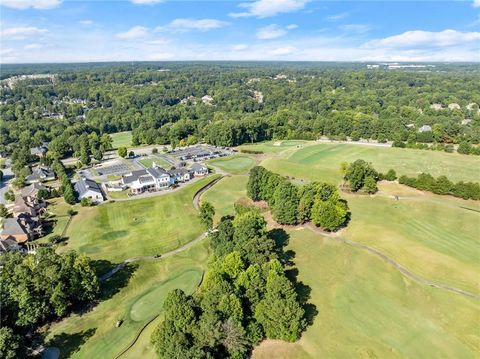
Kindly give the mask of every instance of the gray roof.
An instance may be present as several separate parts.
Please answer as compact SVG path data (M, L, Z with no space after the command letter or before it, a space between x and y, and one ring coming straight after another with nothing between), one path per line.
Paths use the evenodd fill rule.
M18 251L20 248L17 242L13 239L10 238L5 240L0 240L0 253L5 252L14 251Z
M26 187L25 187L21 190L21 194L23 198L24 197L30 196L42 189L47 189L47 187L40 183L34 183Z
M197 171L203 171L209 169L204 165L199 163L196 163L192 164L190 168L192 169L190 170Z
M38 167L31 172L33 173L28 176L25 177L26 181L34 181L38 180L51 179L55 178L55 176L54 172L47 167L41 167L43 166L39 167Z
M123 183L125 184L129 184L138 180L140 180L141 183L150 181L153 179L157 179L164 176L168 176L168 173L163 168L159 167L151 167L151 168L133 171L128 175L124 175L123 178ZM150 179L148 179L144 178L147 177L154 177Z
M181 169L173 169L168 171L168 173L172 176L176 176L180 175L182 176L188 173L189 173L189 171L183 168L179 168Z
M48 143L43 143L43 144L37 147L34 147L30 149L30 153L33 155L43 154L47 152L48 150Z
M74 186L75 190L79 195L80 197L82 196L90 190L98 193L102 194L102 192L99 184L93 180L85 178L83 178L76 182Z
M26 231L17 218L5 218L3 221L3 227L2 232L1 230L2 235L18 235L27 234L27 232Z

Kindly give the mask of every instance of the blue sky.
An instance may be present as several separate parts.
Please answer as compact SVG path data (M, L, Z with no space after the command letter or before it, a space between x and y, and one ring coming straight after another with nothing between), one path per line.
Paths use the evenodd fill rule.
M197 1L149 0L100 1L40 0L1 0L0 30L1 42L0 59L3 63L170 60L308 60L331 61L480 61L480 0L460 1L318 1L309 0Z

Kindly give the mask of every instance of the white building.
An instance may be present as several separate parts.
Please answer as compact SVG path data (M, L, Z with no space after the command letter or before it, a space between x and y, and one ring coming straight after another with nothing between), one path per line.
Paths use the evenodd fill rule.
M152 167L147 169L134 171L122 177L122 184L130 188L132 192L136 194L145 192L146 191L153 191L165 189L169 187L172 183L172 180L170 174L162 168L153 163Z
M96 203L100 203L104 201L103 193L99 184L93 180L85 178L81 178L78 182L75 183L74 188L78 195L78 199L80 200L84 198L88 198L92 200L92 202Z

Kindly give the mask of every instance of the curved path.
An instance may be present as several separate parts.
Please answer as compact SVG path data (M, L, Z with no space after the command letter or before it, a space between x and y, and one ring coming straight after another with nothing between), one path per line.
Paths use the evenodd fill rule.
M312 224L310 223L303 226L330 239L339 241L351 246L365 250L381 258L389 263L399 270L404 276L420 284L430 286L436 288L445 290L472 298L480 302L480 297L474 294L458 288L453 287L443 284L434 282L411 272L405 267L383 253L372 247L353 241L347 239L332 233L325 232Z
M200 196L201 198L202 194L212 187L215 184L223 178L228 176L230 175L223 175L223 174L219 177L217 178L212 181L201 188L196 192L193 198L192 203L195 209L198 210L199 208Z

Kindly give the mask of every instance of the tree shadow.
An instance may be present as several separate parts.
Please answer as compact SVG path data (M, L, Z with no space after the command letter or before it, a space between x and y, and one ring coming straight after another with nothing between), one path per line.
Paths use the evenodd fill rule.
M298 300L305 312L305 317L307 325L308 326L312 325L316 316L317 316L318 312L317 308L315 304L308 302L311 298L311 287L301 281L298 281L298 276L299 272L297 268L292 268L285 271L286 275L294 285L295 290L297 294Z
M138 264L129 263L109 278L101 282L101 294L99 300L105 300L109 299L119 292L123 288L127 286L130 280L134 273L138 268Z
M47 346L51 346L58 347L60 351L60 358L66 358L71 357L74 353L78 352L81 346L91 337L95 334L97 328L90 328L90 329L76 333L71 334L63 333L58 334L48 341Z
M275 243L275 251L277 255L280 262L286 266L293 266L294 264L293 260L295 257L295 253L293 250L289 250L285 251L284 248L288 245L289 241L289 234L283 229L279 228L275 228L268 232L268 237L272 239Z

